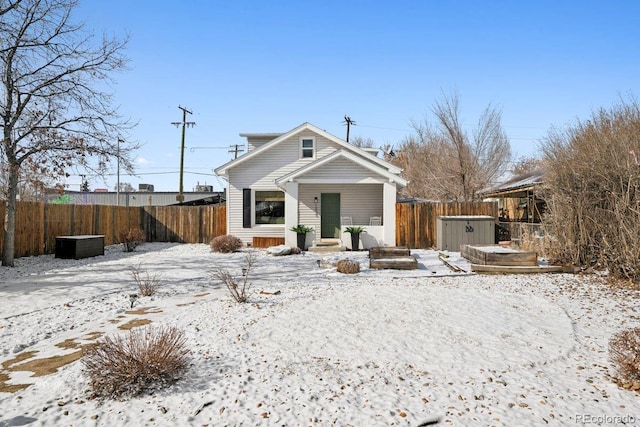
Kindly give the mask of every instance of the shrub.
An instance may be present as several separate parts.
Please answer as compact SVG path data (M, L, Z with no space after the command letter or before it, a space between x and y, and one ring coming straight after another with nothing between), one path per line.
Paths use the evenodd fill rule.
M160 276L160 274L150 275L149 272L144 272L145 276L142 276L141 266L139 265L136 267L132 267L132 276L138 287L140 297L141 296L150 296L156 293Z
M359 262L355 261L347 260L339 260L336 265L338 272L345 274L354 274L360 272L360 266Z
M242 283L238 284L234 278L226 268L217 268L212 274L213 277L218 279L223 282L233 298L236 302L241 303L247 302L251 285L248 280L251 269L255 263L256 257L254 253L249 253L245 258L245 263L242 269L243 275Z
M190 351L186 348L186 339L182 331L174 327L148 327L133 329L126 335L107 336L86 349L82 361L85 373L88 377L90 385L96 397L116 398L122 396L131 396L140 394L149 389L166 386L177 380L179 375L188 368L188 360Z
M238 238L234 236L230 235L221 235L223 236L218 236L211 240L210 247L212 252L231 253L239 250L243 246L242 241Z
M134 251L137 246L146 240L146 236L143 230L139 228L130 228L129 230L120 232L119 236L120 240L123 245L123 250L126 252L130 252Z
M617 376L616 381L621 387L636 390L640 390L640 327L624 330L613 335L609 342L609 358L614 367Z
M544 140L542 145L545 175L542 195L548 208L543 218L546 230L551 236L548 256L552 262L607 269L611 278L640 282L640 213L638 209L640 201L640 107L635 99L623 100L609 109L602 109L593 112L588 120L577 122L563 130L553 129Z

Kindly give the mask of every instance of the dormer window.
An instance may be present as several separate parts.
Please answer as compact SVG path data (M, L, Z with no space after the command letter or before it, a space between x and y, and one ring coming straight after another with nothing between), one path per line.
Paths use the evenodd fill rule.
M314 156L315 143L314 138L302 138L301 141L301 158L313 158Z

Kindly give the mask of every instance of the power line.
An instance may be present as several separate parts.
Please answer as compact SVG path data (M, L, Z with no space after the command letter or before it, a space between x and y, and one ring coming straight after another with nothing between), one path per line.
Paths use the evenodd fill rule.
M194 152L195 150L208 149L227 149L227 147L225 146L197 146L195 147L190 147L190 152Z
M135 173L131 173L121 174L121 176L133 177L153 175L172 175L179 174L181 171L166 171L164 172L151 172ZM184 170L183 172L184 174L216 176L214 173L194 172L195 171ZM115 173L107 173L99 176L115 176ZM70 176L79 176L77 175L70 174ZM205 168L208 169L210 168Z

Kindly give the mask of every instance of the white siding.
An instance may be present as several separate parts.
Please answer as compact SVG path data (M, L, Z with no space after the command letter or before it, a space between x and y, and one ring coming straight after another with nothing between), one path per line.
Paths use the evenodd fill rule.
M274 138L270 137L266 138L262 138L248 137L247 139L247 143L248 151L251 151L261 146L274 139Z
M339 147L331 141L321 137L312 132L303 132L286 140L233 168L229 169L229 191L227 203L228 226L228 233L239 238L245 243L251 243L253 236L272 237L285 237L285 227L281 225L261 225L250 228L243 228L242 224L243 220L242 191L245 187L254 190L280 190L273 181L278 178L316 160L318 156L322 157L336 151ZM300 159L300 139L304 137L314 137L316 142L316 157Z
M350 184L346 185L328 184L300 184L299 191L299 223L311 226L319 233L320 229L321 199L321 193L341 193L340 202L341 216L351 216L354 225L362 225L369 226L369 221L371 216L383 216L383 186L380 184ZM314 197L318 197L317 210L314 201Z
M341 180L345 182L357 182L377 180L382 183L386 180L382 176L377 176L370 170L345 158L338 158L317 168L299 177L302 182L309 180L325 180L329 181Z

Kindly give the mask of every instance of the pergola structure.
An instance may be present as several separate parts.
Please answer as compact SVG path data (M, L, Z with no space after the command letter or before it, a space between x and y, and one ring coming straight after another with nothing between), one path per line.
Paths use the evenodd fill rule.
M482 192L481 197L489 199L497 199L499 208L499 224L509 231L511 239L518 239L522 233L524 228L533 228L527 224L534 226L541 223L541 217L545 210L546 205L543 199L539 197L539 189L543 182L544 173L541 171L535 171L525 174L516 176L503 183Z

